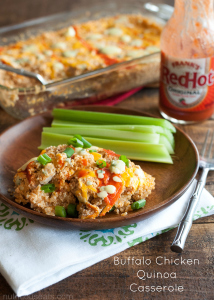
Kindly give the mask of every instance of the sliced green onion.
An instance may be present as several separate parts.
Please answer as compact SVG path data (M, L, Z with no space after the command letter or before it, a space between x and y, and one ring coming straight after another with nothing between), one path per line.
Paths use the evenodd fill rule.
M129 168L129 161L125 155L121 155L119 158L119 160L121 160L125 163L128 168Z
M93 145L87 141L87 140L82 137L82 141L84 146L83 147L85 148L89 148Z
M69 158L75 153L74 149L73 149L69 147L67 148L62 152L66 153L67 157L68 158Z
M67 143L69 144L67 145L71 145L75 147L76 149L76 147L80 147L83 148L83 142L77 138L73 137L74 138L69 139Z
M78 215L77 209L76 208L76 204L69 204L67 208L67 212L69 216L73 217L77 217Z
M55 191L55 185L53 184L46 184L42 186L41 185L41 190L42 190L46 193L53 193L51 192Z
M144 199L140 199L142 200L139 200L135 202L133 202L131 206L132 210L137 210L145 206L146 202L146 200Z
M83 144L83 148L89 148L93 145L90 143L80 135L79 134L75 134L74 137L80 140Z
M47 160L42 156L44 155L40 155L37 159L37 160L40 164L45 165L47 164Z
M96 163L99 168L102 168L106 167L106 161L100 159L96 161Z
M93 149L95 150L89 150L89 153L97 152L97 150Z
M111 212L115 210L115 205L108 211Z
M82 136L78 134L76 134L73 136L81 141L82 140Z
M67 214L66 215L66 211L64 207L62 206L56 206L55 209L55 215L60 217L64 217L65 218Z
M53 160L45 153L41 155L37 158L37 160L40 164L45 165L51 162Z

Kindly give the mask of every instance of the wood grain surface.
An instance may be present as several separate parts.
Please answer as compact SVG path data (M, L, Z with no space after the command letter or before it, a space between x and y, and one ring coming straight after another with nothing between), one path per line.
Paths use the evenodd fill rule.
M130 257L151 259L151 265L140 267L136 265L114 265L114 257L111 257L66 279L32 295L20 298L23 299L61 299L102 300L113 299L117 300L124 299L136 300L141 299L161 299L178 300L183 299L188 300L192 299L197 300L214 300L214 220L212 216L195 221L189 234L186 244L185 249L181 255L171 252L170 245L176 233L175 229L126 250L116 255L120 259L124 260ZM34 1L28 0L9 0L5 1L1 0L0 21L0 26L12 24L25 20L58 12L73 8L80 5L90 6L92 2L95 3L103 2L99 0L93 1L81 0L77 1L65 0L38 0ZM158 89L144 89L137 94L117 105L117 107L122 107L136 109L140 111L154 114L160 116L158 110ZM133 283L137 283L137 285L180 285L184 287L183 293L175 292L147 293L131 292L129 286ZM180 127L195 140L200 149L203 142L204 136L208 128L214 128L214 118L199 124L184 126ZM158 256L169 258L198 259L201 264L192 266L171 264L162 266L157 265L155 261ZM137 278L137 271L142 269L149 273L158 272L176 272L177 279L152 278L145 282ZM1 274L0 276L0 299L18 299ZM18 121L0 109L0 130L1 132ZM214 172L210 172L207 180L206 189L214 196ZM165 2L173 4L171 0Z

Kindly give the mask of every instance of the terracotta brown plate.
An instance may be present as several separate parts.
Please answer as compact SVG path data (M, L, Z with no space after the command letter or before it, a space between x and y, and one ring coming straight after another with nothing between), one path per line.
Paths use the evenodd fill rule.
M178 128L175 137L175 155L173 155L174 165L158 163L144 162L136 161L145 171L155 177L156 183L156 188L148 198L145 208L130 213L123 217L110 212L104 217L93 220L86 220L54 217L39 213L14 202L14 198L8 192L8 188L13 189L13 178L18 168L31 158L40 154L37 148L40 144L42 128L51 124L52 118L50 113L45 113L27 119L8 129L0 137L0 198L4 203L15 211L33 220L44 224L63 228L98 229L104 229L113 228L130 224L148 218L177 200L186 190L193 180L197 173L199 160L197 148L190 138ZM147 114L132 110L123 109L114 107L90 106L84 107L76 107L75 109L135 115L149 116Z

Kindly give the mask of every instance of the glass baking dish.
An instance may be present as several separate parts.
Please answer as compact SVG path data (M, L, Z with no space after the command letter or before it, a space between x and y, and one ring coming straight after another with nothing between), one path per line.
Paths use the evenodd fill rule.
M82 100L85 103L91 103L129 90L138 87L158 82L159 78L160 51L152 54L113 65L77 76L64 79L41 85L24 88L10 88L0 85L0 104L3 109L16 118L21 119L49 110L55 106L60 105L68 101L77 101L80 105ZM90 12L82 9L77 11L63 13L51 16L28 21L14 26L4 27L0 29L0 37L2 45L10 44L22 39L26 39L33 35L37 35L45 31L56 30L75 24L98 19L119 14L142 14L162 26L165 24L163 20L157 17L156 12L150 13L144 8L145 1L141 1L137 0L130 2L126 0L121 3L108 3L104 5L90 8Z

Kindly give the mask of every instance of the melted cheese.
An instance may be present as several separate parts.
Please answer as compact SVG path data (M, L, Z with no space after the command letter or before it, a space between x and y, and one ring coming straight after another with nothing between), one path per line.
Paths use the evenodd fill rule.
M96 161L102 158L102 155L101 154L96 152L94 152L90 153L94 156L94 160Z
M122 179L124 183L124 184L126 187L130 186L131 178L135 177L134 176L133 170L131 168L127 168L126 170L127 171L122 174Z
M108 195L106 191L102 191L98 193L97 196L103 199L107 197Z
M122 53L122 52L121 48L120 48L116 46L112 45L113 46L106 46L102 47L99 49L101 53L108 55L116 55Z
M79 189L76 193L77 197L79 201L84 203L87 202L88 198L88 192L87 194L88 190L88 187L83 183L81 183L81 189Z
M74 37L76 34L75 30L71 25L67 30L65 34L65 36L70 37Z
M86 70L89 71L95 70L124 60L128 60L154 52L159 50L161 27L139 15L119 15L121 16L111 17L79 24L51 32L45 32L35 37L6 46L1 47L1 51L0 60L16 68L28 67L28 71L34 71L35 66L38 67L38 72L45 76L47 81L60 79L81 74ZM71 68L75 72L71 76Z
M18 172L25 171L29 163L37 160L38 157L33 157L35 158L32 158L17 170Z
M121 160L113 160L111 165L110 167L110 171L113 173L117 174L121 174L125 171L126 167L125 163Z
M122 182L121 178L117 177L119 176L114 176L113 179L115 182Z
M124 33L123 32L120 28L114 27L110 28L105 31L105 34L113 36L120 36Z
M109 194L114 194L116 191L116 187L113 185L106 185L108 186L104 186L100 187L100 191L105 191Z
M136 169L134 173L136 174L134 175L136 175L142 179L146 177L145 176L144 173L142 169Z
M98 173L98 177L99 179L103 179L104 177L105 171L103 170L98 170L97 173Z

